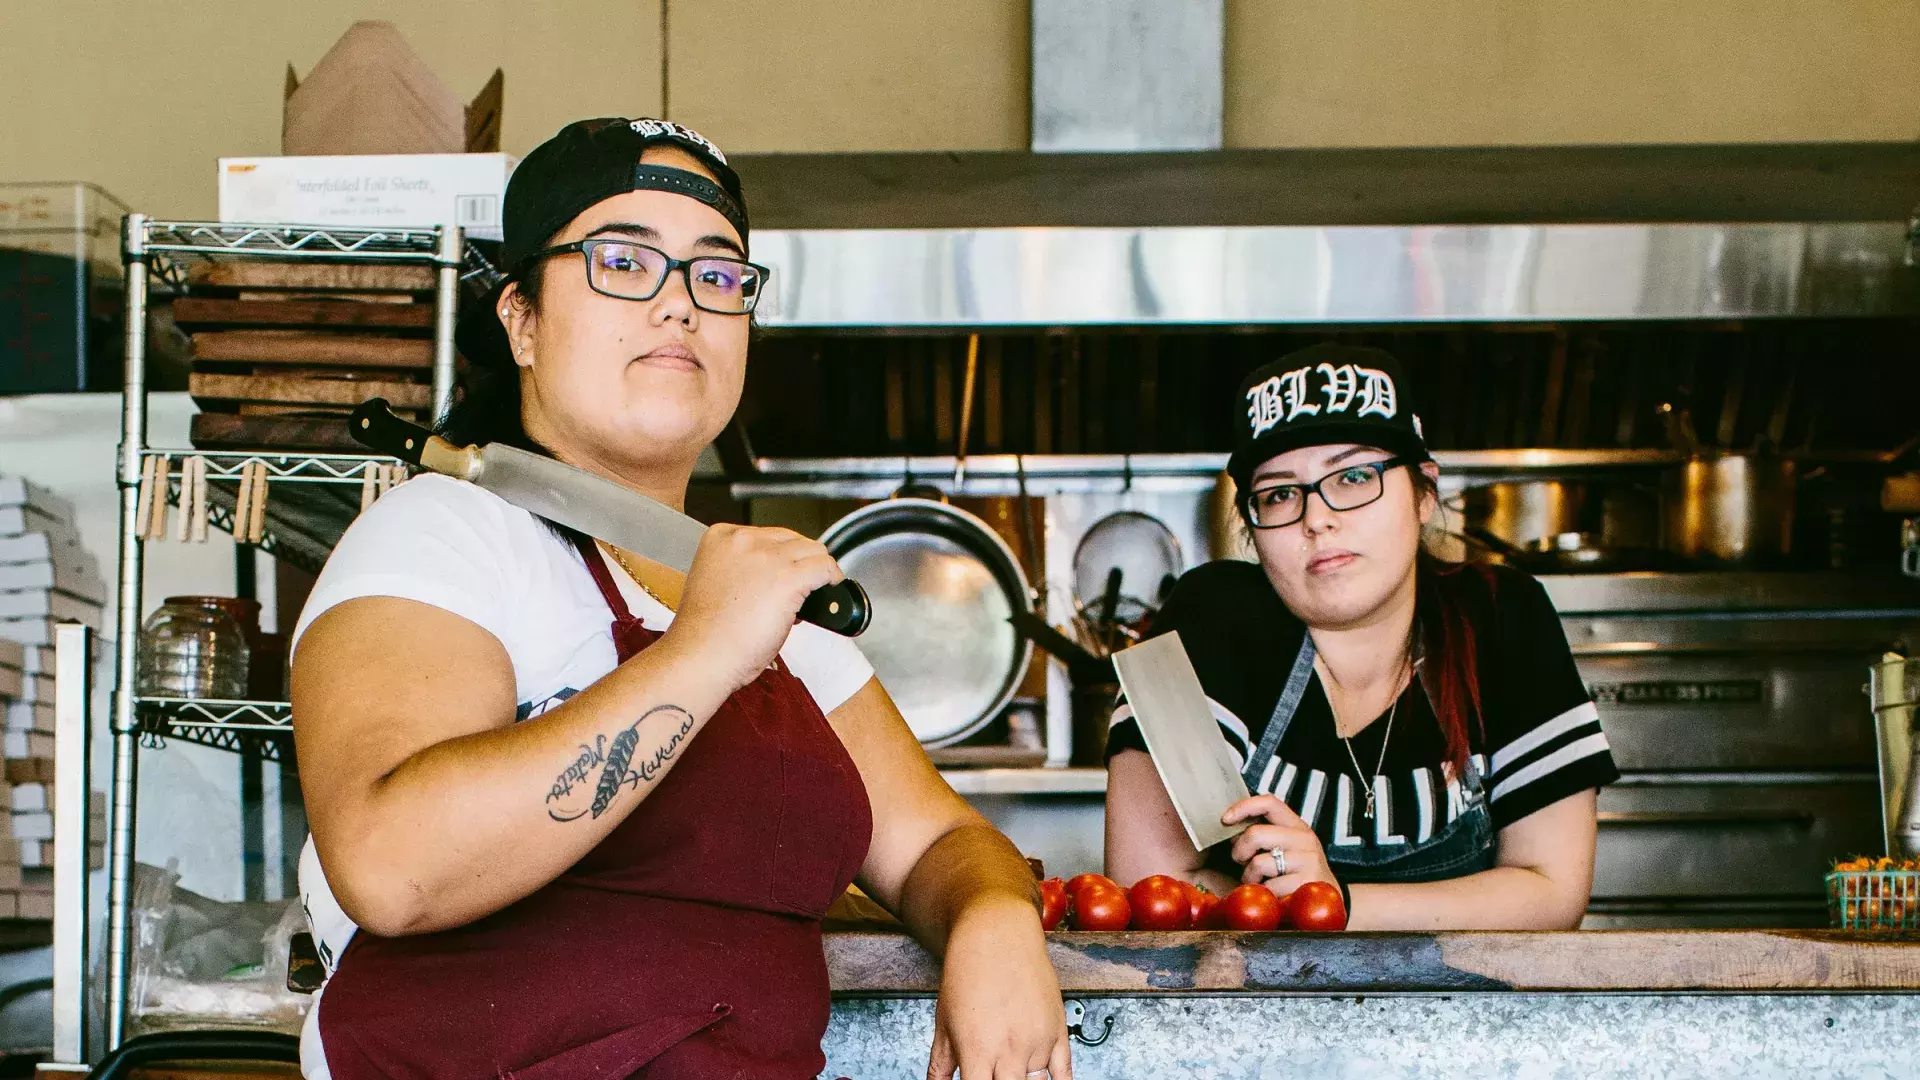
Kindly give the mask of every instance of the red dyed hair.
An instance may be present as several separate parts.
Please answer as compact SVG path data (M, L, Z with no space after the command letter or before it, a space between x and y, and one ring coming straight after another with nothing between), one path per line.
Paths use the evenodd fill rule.
M1477 673L1477 645L1475 631L1467 612L1464 590L1478 587L1478 578L1491 590L1494 581L1489 567L1475 563L1446 563L1422 549L1416 556L1416 621L1425 652L1422 680L1445 741L1447 758L1456 777L1463 774L1469 753L1469 721L1475 725L1484 738L1485 730Z

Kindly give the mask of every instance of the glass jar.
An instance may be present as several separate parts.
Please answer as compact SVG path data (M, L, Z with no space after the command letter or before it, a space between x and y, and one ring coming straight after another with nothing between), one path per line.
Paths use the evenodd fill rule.
M140 696L216 699L238 699L246 696L249 664L249 650L244 629L224 608L229 598L182 596L169 598L144 623L140 632L136 684Z

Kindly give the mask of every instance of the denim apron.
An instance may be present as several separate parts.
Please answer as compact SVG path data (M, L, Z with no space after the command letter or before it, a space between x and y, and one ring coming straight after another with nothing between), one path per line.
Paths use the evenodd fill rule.
M1494 835L1478 760L1470 754L1461 780L1465 810L1425 842L1353 848L1323 846L1329 866L1342 883L1400 883L1433 881L1459 877L1493 868L1496 857ZM1251 791L1256 791L1265 769L1275 756L1314 675L1315 648L1311 634L1307 632L1258 746L1250 754L1242 775ZM1364 786L1372 781L1364 776L1358 780Z

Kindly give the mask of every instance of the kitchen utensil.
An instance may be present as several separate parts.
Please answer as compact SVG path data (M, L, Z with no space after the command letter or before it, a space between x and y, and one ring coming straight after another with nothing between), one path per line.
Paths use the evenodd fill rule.
M970 334L968 340L961 404L961 422L957 437L954 482L955 489L959 490L964 483L966 458L972 419L972 405L978 365L979 347L979 334Z
M1702 449L1687 409L1668 403L1661 408L1673 446L1689 458L1663 476L1661 500L1662 542L1667 553L1706 566L1730 567L1769 563L1791 554L1797 475L1794 459L1773 454L1744 454ZM1737 387L1731 387L1722 411L1738 408Z
M1127 699L1161 779L1195 849L1201 852L1240 833L1247 826L1223 826L1220 816L1249 793L1209 707L1203 690L1177 632L1168 632L1114 655L1114 664Z
M1744 566L1777 561L1791 553L1797 478L1796 462L1789 458L1757 454L1703 453L1666 472L1662 492L1662 528L1665 550L1683 559L1711 566Z
M171 474L171 464L169 456L162 454L155 459L155 480L150 527L146 539L153 541L165 540L167 531L168 507L168 490Z
M1586 485L1558 480L1501 481L1467 489L1461 494L1461 503L1467 528L1493 535L1509 545L1523 548L1535 542L1565 534L1587 531L1585 520L1589 491Z
M250 654L243 626L224 608L230 598L193 596L170 597L142 624L136 685L141 696L231 700L246 697Z
M1112 572L1118 570L1142 600L1150 599L1149 592L1167 575L1177 575L1185 568L1180 544L1168 526L1152 515L1134 510L1117 510L1099 519L1083 534L1075 550L1073 564L1074 596L1090 606L1103 596Z
M1014 612L1031 610L1029 584L1010 548L986 521L949 504L928 499L894 498L863 506L831 525L819 538L849 575L858 576L872 595L875 632L860 640L861 649L919 740L928 747L944 747L965 739L995 719L1016 693L1031 660L1033 644L1008 621Z
M269 493L268 468L264 462L254 462L254 476L253 499L247 526L247 542L257 545L263 542L265 533L265 517Z
M395 417L384 400L375 399L353 411L350 428L364 445L412 464L472 482L537 515L648 557L684 574L688 571L707 526L625 487L563 463L498 443L477 447L456 447L422 428ZM815 590L801 606L798 617L847 636L860 635L871 619L867 596L851 576L840 583Z
M1008 617L1014 628L1040 648L1066 664L1070 681L1077 685L1081 683L1111 683L1114 677L1111 661L1096 655L1029 610L1016 610Z
M1872 668L1869 688L1877 740L1880 783L1887 854L1920 856L1920 794L1916 794L1915 778L1920 775L1920 740L1915 737L1916 706L1920 706L1920 659L1909 659L1890 654Z
M1508 564L1532 573L1550 574L1615 572L1652 569L1661 565L1661 553L1644 549L1606 547L1593 533L1569 532L1541 538L1523 545L1511 543L1485 529L1471 525L1464 528L1465 535L1497 555Z
M1072 731L1072 750L1069 763L1074 767L1105 768L1107 739L1120 690L1109 663L1107 680L1073 684L1069 693Z
M1120 567L1114 566L1108 572L1104 588L1101 593L1099 612L1095 622L1107 651L1112 652L1115 621L1124 573Z

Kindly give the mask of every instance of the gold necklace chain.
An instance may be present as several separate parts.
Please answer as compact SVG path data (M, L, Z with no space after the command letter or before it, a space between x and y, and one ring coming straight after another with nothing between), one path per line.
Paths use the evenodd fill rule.
M669 604L657 593L647 585L635 568L626 558L620 549L603 541L599 541L600 547L607 552L630 578L652 599L670 612L674 611L673 606Z

